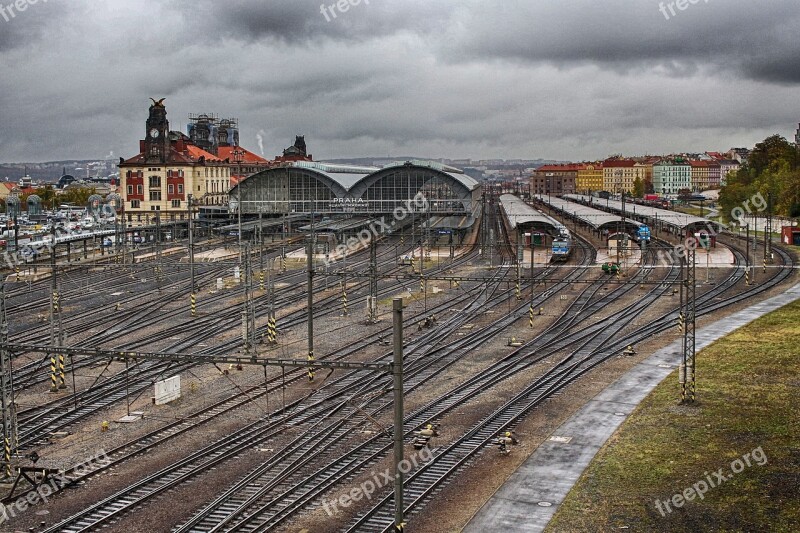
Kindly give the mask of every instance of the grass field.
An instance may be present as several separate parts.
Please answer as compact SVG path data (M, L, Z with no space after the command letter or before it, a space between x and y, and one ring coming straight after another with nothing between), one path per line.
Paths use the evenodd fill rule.
M548 527L547 532L577 531L586 532L624 531L682 532L687 531L744 532L800 532L800 309L798 301L764 317L709 346L697 355L697 402L690 406L680 405L677 372L666 379L643 402L603 448L575 486ZM717 474L727 477L723 483Z

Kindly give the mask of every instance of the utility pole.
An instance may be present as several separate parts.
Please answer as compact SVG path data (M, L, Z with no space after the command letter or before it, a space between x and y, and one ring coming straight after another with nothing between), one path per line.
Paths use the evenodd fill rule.
M377 322L378 281L377 256L377 244L374 235L370 241L370 292L368 306L368 318L370 323Z
M157 285L159 292L161 291L162 273L162 265L161 242L161 235L160 214L156 214L155 218L156 226L156 236L155 240L156 254L156 264L154 270Z
M242 263L242 192L241 167L242 156L243 156L245 152L238 147L231 152L234 157L234 160L237 164L237 207L238 229L239 259L240 266Z
M314 361L314 341L313 336L314 332L313 323L313 288L314 266L314 217L312 209L311 218L311 232L308 240L307 249L307 295L308 335L308 361ZM309 367L308 374L308 380L313 382L314 376L314 371L313 367Z
M194 317L197 315L196 308L196 295L195 272L194 254L193 215L193 194L188 194L187 198L188 220L187 224L188 228L188 246L190 273L190 286L191 316Z
M393 298L393 345L394 419L394 465L395 481L394 485L395 503L394 525L396 531L403 531L404 506L403 497L403 471L402 464L404 460L404 437L403 425L404 417L403 394L403 298Z
M767 211L764 240L764 267L765 273L767 263L771 263L772 257L771 247L772 233L772 196L771 192L768 192L767 205Z
M0 279L0 398L2 402L3 446L3 467L2 478L10 480L13 476L12 458L16 455L18 434L17 429L16 407L14 395L13 372L11 353L6 347L9 341L5 297L5 281Z
M695 306L696 288L696 270L695 266L696 246L687 246L685 254L686 270L682 270L683 284L681 308L684 319L683 328L683 339L682 343L683 349L682 365L679 373L681 385L681 402L686 403L695 402L696 385L695 380L695 365L696 345L695 328L696 310Z

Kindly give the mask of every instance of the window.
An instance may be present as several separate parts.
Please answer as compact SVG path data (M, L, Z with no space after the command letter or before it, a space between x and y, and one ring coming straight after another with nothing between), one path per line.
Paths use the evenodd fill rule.
M149 187L154 188L160 188L161 186L161 180L160 176L150 176L149 179Z
M131 207L132 209L136 209L140 208L140 201L138 200L131 200ZM130 214L129 216L129 222L130 220Z
M133 193L133 187L132 185L128 185L127 188L127 193L128 195L132 195Z
M138 195L142 195L143 193L143 185L139 184L137 186L137 193Z
M168 194L173 194L174 192L174 185L170 183L169 185L168 183Z
M177 191L179 194L183 194L183 184L178 184L177 187Z
M180 208L181 206L181 201L179 200L172 200L171 207L174 208Z
M149 193L149 197L150 201L161 201L161 192L159 191L150 191Z

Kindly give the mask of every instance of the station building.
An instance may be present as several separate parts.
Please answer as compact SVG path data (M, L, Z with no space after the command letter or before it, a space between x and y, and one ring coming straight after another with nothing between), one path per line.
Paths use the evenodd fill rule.
M232 182L244 176L248 169L256 171L269 165L269 161L238 146L238 130L234 129L230 120L225 121L226 128L223 133L213 127L216 119L207 115L197 115L195 124L190 124L190 136L170 129L163 100L153 100L146 123L145 138L140 141L139 154L126 160L121 158L119 165L124 215L128 224L133 226L146 225L157 215L163 220L182 220L188 216L188 195L191 194L196 202L205 206L226 206L228 201L228 195ZM204 140L205 149L197 144L199 138Z
M297 160L286 162L248 177L230 191L231 210L235 212L240 204L243 215L271 214L276 215L296 214L391 215L400 209L433 216L477 216L480 208L482 189L479 182L458 169L435 162L418 160L392 163L382 168L332 164L310 161ZM414 201L419 193L426 199L424 207Z

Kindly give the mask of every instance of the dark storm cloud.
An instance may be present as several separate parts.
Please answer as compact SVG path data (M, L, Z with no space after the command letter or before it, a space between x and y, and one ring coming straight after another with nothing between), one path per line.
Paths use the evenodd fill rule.
M322 40L360 41L384 37L402 31L412 31L418 34L432 33L440 23L448 18L448 5L458 5L448 0L434 2L421 0L362 0L355 5L347 4L347 11L343 13L334 7L338 0L271 0L267 2L255 2L247 0L234 0L222 2L215 0L182 0L171 4L173 8L183 13L190 26L202 28L195 36L222 35L228 38L250 42L265 40L276 41L292 45L317 43ZM323 15L321 6L326 6L327 16Z
M188 112L212 112L240 118L242 143L252 149L262 135L265 155L273 156L303 133L316 157L412 154L440 157L525 157L576 158L603 157L611 153L660 153L671 150L718 149L750 144L795 123L796 86L800 79L800 14L796 0L703 0L666 20L655 0L369 0L330 17L331 0L324 0L329 16L320 13L321 0L124 0L40 0L19 17L0 26L0 161L42 160L115 154L131 156L143 134L149 96L165 97L172 128L184 130Z
M584 64L594 64L625 72L636 69L660 67L675 76L692 76L701 68L731 71L745 78L778 83L800 83L800 11L797 0L771 0L767 3L744 0L698 2L672 16L669 6L672 2L614 0L601 2L585 0L566 3L527 2L520 0L508 0L499 6L481 2L459 12L460 22L443 45L450 60L475 59L515 60L532 63L547 63L562 67ZM669 18L660 10L661 3Z
M66 5L65 0L39 0L32 4L28 2L23 3L24 11L18 12L15 7L9 8L9 4L15 4L9 0L0 0L0 42L0 54L16 48L26 47L33 41L46 39L49 32L56 28L60 20L71 7Z

